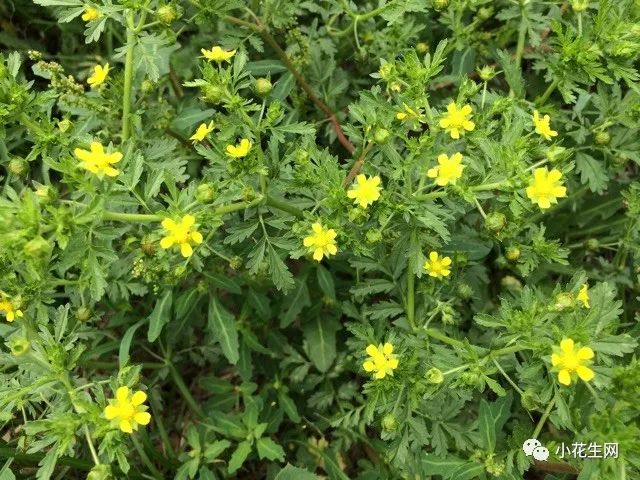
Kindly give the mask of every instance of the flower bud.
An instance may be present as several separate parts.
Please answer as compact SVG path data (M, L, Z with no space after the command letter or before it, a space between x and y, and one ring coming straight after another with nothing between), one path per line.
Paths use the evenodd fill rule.
M149 79L145 79L142 83L141 86L142 94L147 95L154 91L155 85L155 83Z
M256 199L257 197L257 193L252 186L248 185L244 187L242 191L242 195L244 200L250 202Z
M535 410L540 407L538 395L534 392L530 390L525 390L521 397L521 404L526 410L531 411Z
M11 354L17 357L23 355L29 351L31 345L29 341L26 337L20 337L14 337L9 341L8 345L11 351Z
M382 128L378 128L375 132L374 137L374 141L378 144L386 144L388 141L390 137L390 132L386 129Z
M573 308L574 304L574 298L572 294L568 292L561 292L556 296L555 303L552 308L557 311L562 311L568 309Z
M599 247L599 243L598 239L594 238L590 238L586 240L585 239L584 245L587 250L592 251L598 251Z
M180 278L184 277L187 271L186 267L183 265L179 265L175 267L174 270L173 274L175 278Z
M85 322L89 320L91 318L92 314L91 309L85 306L80 306L76 311L75 315L77 320L81 322Z
M95 465L87 475L87 480L108 480L112 478L111 469L109 465L105 464L99 464Z
M478 70L478 73L481 80L485 81L489 81L494 78L496 74L495 69L496 68L490 65L487 65Z
M371 244L379 243L382 239L382 232L377 229L373 229L366 232L366 241Z
M572 0L571 5L572 9L575 13L579 13L586 10L588 7L588 0Z
M349 210L348 217L350 221L357 224L361 224L366 218L366 209L358 208L353 208Z
M439 11L444 9L448 7L449 3L449 0L433 0L433 5L434 9Z
M180 17L182 13L173 4L169 4L161 7L156 11L156 16L161 23L170 24L176 20Z
M485 227L486 229L495 233L499 233L507 224L507 220L505 215L499 212L491 212L486 216L485 221Z
M295 159L297 164L301 165L305 165L309 163L309 155L308 151L302 149L298 149L295 153Z
M37 236L25 244L23 248L23 251L27 257L31 257L31 258L43 256L47 254L51 251L52 247L47 240L40 236Z
M545 153L545 157L551 162L555 162L562 159L566 152L566 147L557 146L552 146L546 149Z
M460 283L457 288L457 292L460 297L464 300L466 300L470 299L473 295L473 290L471 286L466 283Z
M57 121L58 125L58 129L63 133L64 133L72 126L72 122L68 119L67 118Z
M419 53L425 53L429 51L429 44L425 42L420 42L416 44L416 51Z
M381 423L383 431L388 432L394 432L397 430L398 426L398 422L395 416L391 414L386 414L383 418Z
M216 197L216 189L214 185L210 183L203 183L198 186L196 192L196 197L197 201L203 204L207 204L213 202Z
M21 158L16 157L10 160L8 168L10 172L14 175L19 176L23 176L27 174L29 170L29 165L27 161Z
M600 145L606 145L610 142L611 138L610 134L606 131L600 131L596 133L595 138L596 143Z
M272 90L273 86L270 80L266 78L257 78L254 83L254 89L257 95L264 97L268 95Z
M480 20L487 20L493 17L494 13L494 9L491 7L483 7L478 10L477 15Z
M215 104L219 104L223 98L225 94L225 89L219 86L215 85L208 85L203 88L203 99L208 102Z
M157 244L156 243L153 239L148 236L145 236L141 241L141 249L143 253L149 256L151 256L155 254L157 248Z
M518 291L522 289L522 283L517 278L510 275L507 275L501 279L501 283L502 287L506 288L506 289Z
M516 261L520 257L521 253L520 249L516 246L509 246L505 254L506 258L510 261Z
M243 265L243 261L241 257L239 256L235 256L230 259L229 263L229 267L233 270L237 270Z
M443 382L444 380L444 376L443 372L439 369L435 367L434 367L432 368L431 368L426 372L425 377L428 383L435 384L439 384Z

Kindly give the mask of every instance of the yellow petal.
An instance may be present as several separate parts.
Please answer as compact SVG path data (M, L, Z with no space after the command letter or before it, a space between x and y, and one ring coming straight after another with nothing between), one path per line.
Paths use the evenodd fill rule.
M146 401L147 397L146 393L142 391L137 391L132 395L131 399L131 403L135 406L141 405L142 404Z
M379 355L379 352L377 346L373 344L371 344L367 346L365 351L369 356L374 357L377 355Z
M181 223L183 227L188 228L194 225L195 223L195 217L192 215L185 215L182 219Z
M577 355L578 359L583 360L589 360L593 358L594 354L593 350L589 347L583 347L578 350Z
M553 353L551 356L551 362L553 366L556 366L560 364L561 362L561 358L559 354Z
M593 379L595 375L594 371L588 367L584 366L580 366L576 369L577 375L578 373L579 378L586 382L587 382Z
M119 426L120 430L126 433L131 433L133 432L131 424L128 420L121 420L119 424Z
M160 242L160 246L164 249L167 249L171 247L174 243L173 237L172 236L169 236L162 238Z
M432 262L436 262L438 260L438 256L437 252L433 251L432 250L429 254L429 258Z
M393 345L390 343L385 343L382 349L382 350L385 355L389 355L392 354L393 350Z
M572 353L574 349L574 342L573 340L569 338L564 338L560 343L560 347L563 352L568 353Z
M569 371L565 369L562 369L558 374L558 379L560 383L567 386L571 384L571 377Z
M314 251L313 255L313 259L319 262L321 261L324 255L323 250L322 248L316 248Z
M151 419L151 415L147 412L137 412L134 416L134 421L139 424L142 425L148 425Z
M111 420L117 417L118 415L118 409L112 405L109 405L105 407L104 412L105 417L107 420Z
M182 256L186 258L190 257L193 253L193 249L189 243L182 243L180 246Z
M127 401L128 401L129 393L129 388L126 386L122 386L117 389L116 394L116 398L119 402L123 403Z
M197 244L201 244L203 241L203 237L201 233L197 231L193 231L192 233L191 231L191 239Z
M377 371L374 376L377 379L383 379L386 375L386 373L384 369Z
M163 221L162 219L161 226L165 229L171 231L175 229L177 225L176 224L172 219L166 218Z
M369 360L363 363L363 367L366 372L370 372L374 370L375 366L373 362Z

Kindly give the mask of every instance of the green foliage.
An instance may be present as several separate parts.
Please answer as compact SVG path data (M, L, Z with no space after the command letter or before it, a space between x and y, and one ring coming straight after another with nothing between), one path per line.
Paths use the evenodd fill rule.
M179 479L263 478L271 480L515 479L602 480L640 478L638 315L640 308L640 55L640 5L637 0L548 2L529 0L241 1L231 0L12 0L0 3L0 287L0 479ZM581 459L556 453L574 442L619 444L617 458ZM552 455L545 463L524 454L522 443L537 437Z

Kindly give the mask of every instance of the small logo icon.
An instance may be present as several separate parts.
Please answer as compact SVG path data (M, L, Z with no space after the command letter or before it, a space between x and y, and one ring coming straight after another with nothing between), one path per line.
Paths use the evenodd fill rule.
M522 448L526 456L533 456L535 460L542 461L546 461L549 457L549 452L547 448L543 446L537 439L527 439L523 444Z

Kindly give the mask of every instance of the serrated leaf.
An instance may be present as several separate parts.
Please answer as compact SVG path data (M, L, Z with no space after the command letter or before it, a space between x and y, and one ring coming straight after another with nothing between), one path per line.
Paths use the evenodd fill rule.
M171 319L171 310L173 299L173 293L169 288L157 302L152 313L149 317L149 327L147 336L148 342L154 342L159 336L163 328Z
M244 463L246 459L250 453L252 449L251 443L247 441L241 442L233 453L229 461L228 468L229 475L235 473Z
M262 437L257 440L256 444L258 453L260 459L277 460L281 461L285 458L285 453L281 446L276 443L268 437Z
M307 352L310 359L319 371L324 372L328 371L334 361L336 354L336 341L335 336L338 329L338 324L336 319L316 316L304 324L303 330Z
M288 463L276 476L274 480L317 480L320 478L307 470L300 468L294 466Z

